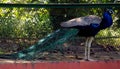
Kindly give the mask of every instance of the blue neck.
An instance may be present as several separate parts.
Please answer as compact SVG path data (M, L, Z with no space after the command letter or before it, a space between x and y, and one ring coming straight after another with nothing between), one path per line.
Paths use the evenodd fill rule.
M111 26L113 23L112 17L110 13L106 12L104 12L102 22L100 24L100 29L104 29Z

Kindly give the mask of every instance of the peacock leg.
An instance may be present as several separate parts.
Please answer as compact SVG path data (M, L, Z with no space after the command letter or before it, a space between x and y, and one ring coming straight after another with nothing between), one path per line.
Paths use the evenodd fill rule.
M92 42L94 39L94 37L90 37L88 40L88 49L87 53L88 51L87 55L87 59L90 60L91 60L90 57L90 50Z
M87 37L85 44L85 58L83 59L87 60L88 59L87 54L88 56L88 45L89 37Z

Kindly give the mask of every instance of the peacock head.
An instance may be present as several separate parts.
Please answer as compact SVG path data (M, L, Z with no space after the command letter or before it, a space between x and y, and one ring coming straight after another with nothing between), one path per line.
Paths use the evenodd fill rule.
M111 8L110 9L106 9L106 10L109 14L113 14L114 12Z

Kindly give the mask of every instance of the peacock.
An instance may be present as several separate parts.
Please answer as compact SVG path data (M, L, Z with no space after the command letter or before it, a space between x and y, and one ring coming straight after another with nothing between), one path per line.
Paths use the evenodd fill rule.
M103 14L103 18L100 17L95 15L89 15L84 17L80 17L69 20L65 22L62 22L61 25L62 27L67 28L74 28L79 30L78 34L77 35L81 36L86 37L85 48L85 58L83 59L87 60L91 60L90 57L90 50L91 44L94 39L95 35L101 30L105 29L109 27L113 24L113 22L111 14L113 14L113 10L111 9L106 9Z
M93 40L95 35L101 30L111 26L113 22L112 23L112 18L111 14L113 14L113 10L111 9L107 9L103 14L103 18L101 18L95 15L90 15L83 17L76 18L69 20L65 22L63 22L60 24L62 28L61 28L57 30L52 32L42 39L41 39L35 44L26 49L13 53L9 54L2 54L1 53L0 58L7 59L16 59L31 60L38 58L38 54L41 53L42 53L46 51L53 50L58 46L62 46L63 42L64 43L73 37L75 37L77 35L82 36L87 38L85 44L85 60L90 60L90 50L91 44Z

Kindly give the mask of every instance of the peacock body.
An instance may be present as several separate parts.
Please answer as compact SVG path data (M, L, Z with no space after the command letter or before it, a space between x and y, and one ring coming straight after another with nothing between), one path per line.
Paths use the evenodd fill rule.
M83 17L75 18L62 23L61 24L62 27L70 28L74 28L79 30L78 35L81 36L87 37L87 39L85 43L85 60L90 60L90 50L91 44L93 40L95 35L101 30L105 29L109 27L113 24L112 16L110 15L114 12L113 11L112 9L107 9L103 14L103 18L101 18L95 15L91 15Z
M105 11L103 15L103 18L101 18L95 15L91 15L83 17L75 18L65 22L61 23L61 25L62 27L73 28L79 29L79 31L78 35L81 36L90 37L91 36L95 36L100 30L105 29L111 26L112 24L113 23L111 14L107 11Z

